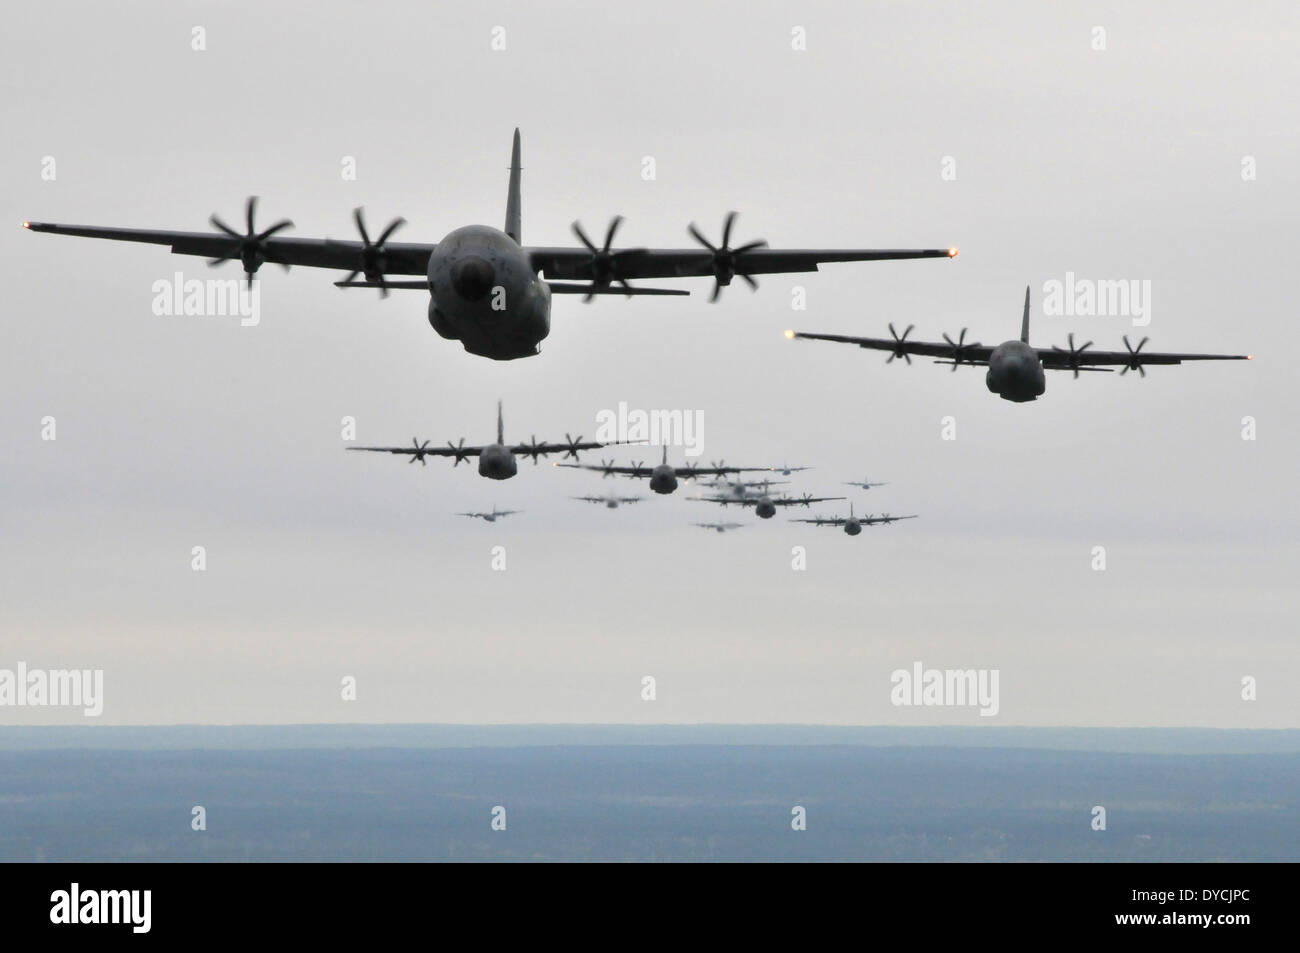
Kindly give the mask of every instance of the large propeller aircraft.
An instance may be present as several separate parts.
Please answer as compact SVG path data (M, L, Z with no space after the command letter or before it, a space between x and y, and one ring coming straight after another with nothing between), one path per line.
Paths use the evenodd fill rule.
M807 507L814 503L846 499L842 497L815 497L810 494L804 494L799 497L774 497L764 491L757 495L747 496L723 496L695 497L699 501L715 503L723 506L736 505L743 507L754 506L756 515L763 519L770 519L775 515L777 507L798 506Z
M887 485L887 482L872 482L865 478L863 481L844 481L844 485L854 486L865 490L876 487Z
M538 443L534 435L529 442L508 446L504 442L502 406L499 400L496 442L490 445L466 447L462 437L458 443L448 442L446 447L432 447L429 440L422 442L413 437L411 446L387 447L347 447L351 451L379 452L409 456L408 463L420 462L422 466L427 464L426 457L454 457L453 468L471 457L478 457L478 475L495 480L505 480L517 475L519 456L531 456L535 465L540 457L559 452L578 460L580 451L596 449L611 445L610 443L582 442L582 436L572 437L566 433L564 443Z
M916 515L902 516L891 516L885 513L878 517L871 515L863 517L855 517L851 502L849 517L821 517L794 519L790 522L808 523L819 526L832 526L843 527L843 531L850 536L855 536L861 533L863 525L889 524L904 519L918 518Z
M733 467L725 465L725 461L715 461L708 467L689 464L682 467L672 467L667 462L667 447L664 446L661 464L648 468L643 461L629 466L617 466L611 461L604 461L599 465L555 463L559 467L576 468L599 472L606 477L616 475L649 480L649 487L653 492L663 495L674 493L682 479L691 480L705 476L723 476L745 472L770 471L771 467Z
M605 496L575 496L570 498L576 501L601 504L610 509L615 509L624 504L633 504L639 502L644 498L640 496L621 496L612 493Z
M712 522L696 522L693 525L720 533L724 533L728 531L737 529L744 528L744 524L730 522L726 523Z
M392 235L406 220L395 218L372 240L360 208L353 215L361 241L295 238L279 234L293 225L286 218L263 230L255 225L256 197L246 202L246 229L240 233L213 214L210 233L24 222L32 231L170 246L172 253L206 257L211 265L238 260L250 284L262 265L321 267L351 272L335 284L341 288L407 289L425 290L430 296L427 320L442 338L460 341L466 352L497 360L510 360L535 355L550 331L552 294L581 294L587 302L599 295L686 295L687 290L631 285L637 279L713 277L712 302L737 277L756 289L755 274L815 272L822 263L954 257L957 249L772 249L762 239L731 245L736 212L724 219L720 244L715 245L692 223L687 231L700 247L683 249L614 248L612 244L623 219L614 217L599 248L576 221L571 229L581 244L568 247L522 245L520 138L516 128L513 142L504 230L478 224L456 228L437 243L391 242Z
M1045 370L1071 370L1076 380L1082 371L1113 372L1111 365L1121 367L1121 376L1134 369L1145 377L1145 365L1173 365L1188 361L1211 360L1251 360L1251 355L1234 355L1142 352L1148 338L1143 338L1134 348L1124 336L1125 351L1093 351L1091 341L1076 347L1073 333L1068 334L1068 347L1035 348L1029 345L1030 290L1026 287L1020 339L1003 342L994 348L966 340L967 329L963 328L956 342L945 333L942 342L909 341L908 336L914 327L910 325L900 336L890 323L891 339L786 331L789 339L821 340L854 344L859 347L890 352L886 364L902 357L910 365L912 355L938 358L935 363L951 365L954 371L963 364L987 367L986 384L990 391L1009 401L1022 403L1036 400L1046 389Z
M494 503L491 512L463 512L455 515L471 518L480 519L490 523L494 522L499 518L517 514L523 511L509 510L498 510Z

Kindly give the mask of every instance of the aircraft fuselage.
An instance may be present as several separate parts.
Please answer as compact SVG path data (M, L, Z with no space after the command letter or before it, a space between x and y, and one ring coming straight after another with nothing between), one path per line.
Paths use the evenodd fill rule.
M497 360L510 360L539 354L538 344L550 333L551 290L533 270L527 255L516 241L500 229L473 224L452 231L432 250L427 273L430 291L429 322L441 337L460 341L467 352Z
M484 448L478 457L478 471L479 475L490 479L499 480L509 479L517 474L518 464L514 454L506 447L500 444L493 444Z
M1001 343L990 355L986 383L989 390L1006 400L1017 402L1027 402L1035 400L1045 392L1045 373L1036 351L1023 341L1013 340Z
M679 484L674 468L666 464L659 464L652 470L649 480L649 487L653 492L663 495L672 494Z

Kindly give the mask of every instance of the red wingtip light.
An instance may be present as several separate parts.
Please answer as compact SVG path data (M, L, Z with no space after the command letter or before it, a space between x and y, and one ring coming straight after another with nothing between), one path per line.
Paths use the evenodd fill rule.
M783 335L788 339L793 340L796 333L792 330L786 330Z
M955 247L950 247L948 250L948 257L955 258L958 254L958 249Z
M30 228L30 222L25 220L22 224L24 228Z

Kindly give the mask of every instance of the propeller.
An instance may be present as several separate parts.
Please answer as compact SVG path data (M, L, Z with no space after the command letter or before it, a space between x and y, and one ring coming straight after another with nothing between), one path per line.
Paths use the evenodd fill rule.
M958 339L955 343L946 333L942 334L944 339L953 350L953 362L952 369L954 373L960 364L964 361L974 366L974 359L968 356L969 351L980 346L979 342L964 343L968 328L962 328Z
M524 453L532 457L534 465L537 465L539 456L546 452L541 448L545 444L539 445L534 435L530 435L530 440L528 444L523 444L521 448Z
M722 471L726 469L725 460L719 460L717 461L710 461L711 468L715 470Z
M1146 376L1145 369L1139 357L1139 354L1143 346L1148 342L1149 338L1145 337L1140 341L1136 347L1131 346L1127 336L1124 336L1123 341L1129 354L1129 363L1124 367L1120 371L1121 376L1125 374L1130 370L1137 370L1143 378Z
M209 220L212 226L230 238L231 246L226 253L207 261L210 267L238 258L242 263L250 289L254 274L265 261L272 260L268 256L267 240L282 229L294 227L292 221L285 219L259 233L254 226L258 196L250 196L246 203L246 233L241 234L226 224L214 213ZM287 270L289 266L282 262L276 262Z
M387 270L387 263L384 245L393 232L406 223L400 216L391 221L376 240L372 243L365 225L362 207L357 207L352 214L363 242L362 254L362 267L352 271L343 282L352 282L359 274L363 274L368 282L382 284ZM388 287L380 287L381 297L387 297L389 293Z
M613 475L613 468L616 463L612 460L607 460L601 459L602 477L609 477Z
M914 328L914 325L909 325L902 335L898 335L892 323L889 323L889 330L895 342L895 347L885 363L892 363L896 358L901 357L910 365L912 363L910 354L904 349L904 345L908 336Z
M582 435L578 435L576 438L572 437L566 431L565 440L568 446L565 452L565 457L571 457L577 461L579 458L579 445L582 441Z
M800 502L805 508L809 507L811 502L813 498L812 494L805 492L802 496Z
M747 253L767 245L766 241L762 240L751 242L733 249L730 245L731 232L738 213L733 211L728 213L724 221L721 247L715 246L704 237L693 222L688 228L689 234L700 244L712 253L715 283L710 302L716 302L723 288L729 285L733 277L738 275L755 291L758 286L757 281L750 275L739 269L740 258Z
M422 466L427 466L426 454L430 441L426 440L421 444L418 439L413 437L413 444L414 452L408 461L408 464L412 464L418 460Z
M458 466L460 462L468 462L470 455L464 449L465 438L461 437L458 445L448 440L448 446L453 452L454 460L453 467Z
M1073 370L1073 376L1077 379L1080 372L1079 357L1094 343L1090 341L1077 348L1074 344L1074 335L1072 331L1068 336L1068 349L1062 349L1053 345L1052 351L1068 355L1066 359L1068 367Z
M631 291L631 286L619 273L619 263L622 259L643 254L645 249L637 248L611 252L611 246L615 235L623 220L622 216L615 216L611 221L606 233L603 247L598 248L585 233L578 221L573 222L571 227L575 235L591 253L590 266L592 271L591 290L584 297L584 302L589 302L595 297L596 289L607 289L612 281L616 281L626 290Z
M688 463L682 467L683 473L683 478L687 480L693 480L697 478L698 474L698 464Z

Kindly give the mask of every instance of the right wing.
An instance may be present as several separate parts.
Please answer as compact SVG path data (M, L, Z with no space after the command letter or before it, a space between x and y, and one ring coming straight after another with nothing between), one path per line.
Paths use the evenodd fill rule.
M852 344L863 348L890 352L889 363L900 356L910 364L911 356L924 356L973 365L986 364L995 348L977 343L965 343L965 331L956 342L944 335L945 340L941 342L908 341L908 337L914 326L909 326L900 336L890 324L891 339L786 331L786 337L792 339L819 340Z

